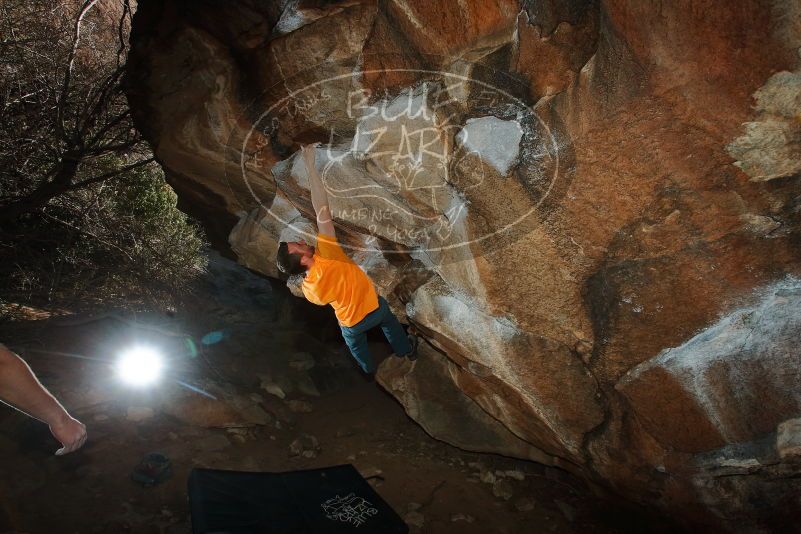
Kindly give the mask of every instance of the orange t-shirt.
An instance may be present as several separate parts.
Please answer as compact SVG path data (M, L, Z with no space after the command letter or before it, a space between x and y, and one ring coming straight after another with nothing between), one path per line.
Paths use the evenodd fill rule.
M306 298L311 302L318 305L331 304L341 325L351 327L358 323L369 313L376 310L379 306L376 292L370 279L342 250L335 237L319 234L313 265L307 272L302 285L302 290Z

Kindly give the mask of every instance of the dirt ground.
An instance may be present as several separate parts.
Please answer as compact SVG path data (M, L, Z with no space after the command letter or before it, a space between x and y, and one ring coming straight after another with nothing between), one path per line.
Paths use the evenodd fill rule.
M83 316L16 323L0 327L4 342L22 353L43 381L88 428L89 439L84 449L62 458L52 455L57 447L46 426L0 405L0 533L178 533L191 532L186 480L193 467L278 472L352 463L415 532L503 533L676 532L666 519L611 498L595 495L584 483L562 471L530 462L463 451L431 438L405 414L401 406L376 384L365 381L349 358L334 329L320 326L327 310L310 310L263 287L250 287L251 300L246 306L224 287L217 286L201 304L170 314L108 315L100 319ZM116 352L142 338L158 339L169 358L169 373L159 384L145 389L131 389L118 382L111 363ZM144 454L162 452L172 460L173 477L154 487L144 487L130 480L131 471ZM209 429L213 418L198 408L215 408L245 398L250 422ZM302 370L313 384L291 381L281 374L285 354L296 354L300 348L314 355L314 367ZM225 339L196 353L202 336L210 331L222 332ZM386 347L379 335L370 343L376 353L386 355ZM209 392L213 386L217 400L211 400L194 390Z

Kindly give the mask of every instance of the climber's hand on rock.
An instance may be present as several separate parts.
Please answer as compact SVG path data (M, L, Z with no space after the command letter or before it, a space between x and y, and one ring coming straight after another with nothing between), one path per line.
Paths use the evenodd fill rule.
M313 166L315 162L316 146L312 144L301 145L301 149L304 160L308 166Z

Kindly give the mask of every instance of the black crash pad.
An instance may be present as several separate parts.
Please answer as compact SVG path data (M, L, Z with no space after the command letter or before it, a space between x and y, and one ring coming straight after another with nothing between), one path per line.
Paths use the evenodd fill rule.
M189 477L188 485L193 534L254 533L380 533L408 533L408 528L402 520L374 490L351 464L325 468L281 473L244 472L204 469L193 469Z

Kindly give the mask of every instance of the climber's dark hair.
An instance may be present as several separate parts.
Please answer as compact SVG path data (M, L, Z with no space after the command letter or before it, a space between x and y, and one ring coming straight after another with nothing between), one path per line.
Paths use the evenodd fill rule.
M276 262L277 267L280 272L286 275L294 275L302 273L306 270L301 263L301 255L299 254L288 252L288 246L286 242L280 242L277 253Z

